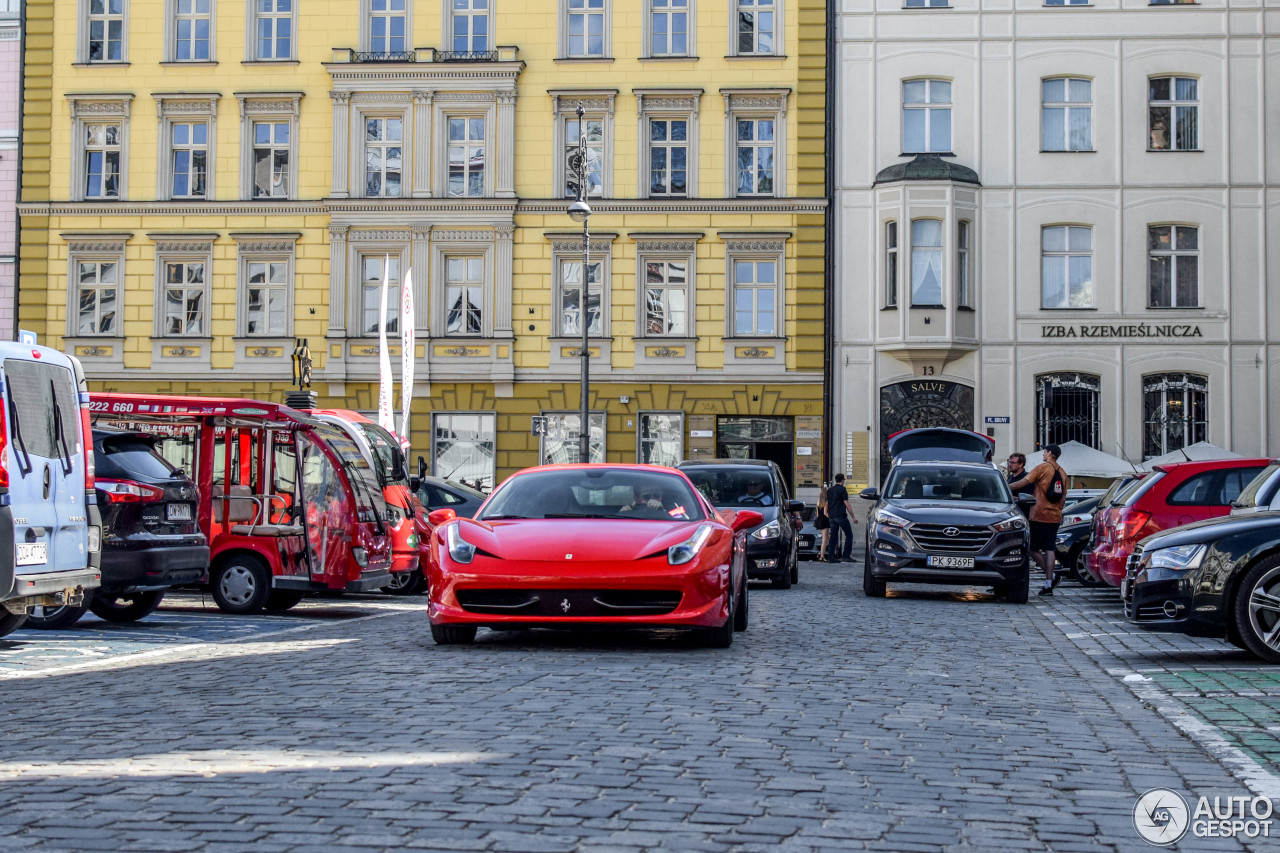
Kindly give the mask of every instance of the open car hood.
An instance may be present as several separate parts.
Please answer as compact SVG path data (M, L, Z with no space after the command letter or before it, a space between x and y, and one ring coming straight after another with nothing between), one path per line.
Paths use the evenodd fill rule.
M888 451L895 461L910 460L960 462L986 462L991 460L995 447L994 440L986 436L966 430L943 428L923 428L902 431L891 436L888 440Z

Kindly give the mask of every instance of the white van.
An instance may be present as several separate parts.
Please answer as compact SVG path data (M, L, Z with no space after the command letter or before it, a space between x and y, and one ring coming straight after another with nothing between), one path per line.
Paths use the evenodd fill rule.
M100 586L101 527L95 492L92 442L89 421L90 403L82 367L75 358L43 346L0 341L0 508L0 637L18 629L26 620L30 606L81 605L85 591Z

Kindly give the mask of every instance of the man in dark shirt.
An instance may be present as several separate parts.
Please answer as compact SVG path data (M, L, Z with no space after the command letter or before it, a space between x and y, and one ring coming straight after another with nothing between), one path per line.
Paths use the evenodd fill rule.
M1026 477L1026 455L1020 452L1012 452L1007 459L1007 471L1006 480L1010 486ZM1029 517L1030 501L1018 501L1018 507L1025 517ZM1014 494L1015 502L1020 497L1015 490Z
M842 549L839 557L828 557L828 562L850 562L853 543L853 534L851 522L856 520L849 499L849 495L844 485L844 475L838 472L834 478L834 484L827 491L827 512L833 533L838 531L842 541Z

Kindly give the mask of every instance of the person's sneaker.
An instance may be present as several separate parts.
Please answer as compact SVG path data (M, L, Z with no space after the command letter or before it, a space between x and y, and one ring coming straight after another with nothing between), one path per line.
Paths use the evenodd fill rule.
M1053 596L1053 586L1047 586L1042 588L1038 593L1039 596Z

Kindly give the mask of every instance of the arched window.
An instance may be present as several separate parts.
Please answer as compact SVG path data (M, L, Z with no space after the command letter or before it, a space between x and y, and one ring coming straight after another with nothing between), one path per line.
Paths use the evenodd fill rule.
M1144 458L1154 458L1207 439L1207 378L1196 374L1171 373L1150 375L1143 377L1144 422Z
M1037 440L1040 447L1050 444L1063 444L1069 441L1075 441L1095 449L1100 449L1100 378L1094 375L1079 373L1058 373L1038 376L1036 380L1037 391L1036 430Z

